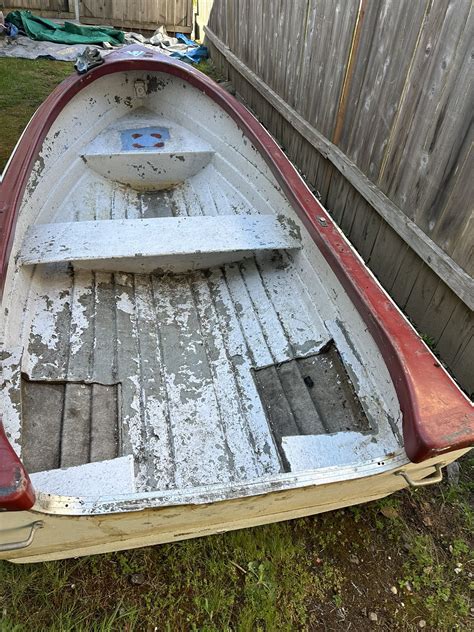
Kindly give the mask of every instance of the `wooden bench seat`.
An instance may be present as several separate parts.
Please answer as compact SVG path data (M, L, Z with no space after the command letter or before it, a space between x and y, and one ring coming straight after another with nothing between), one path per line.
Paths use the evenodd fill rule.
M144 219L87 221L33 225L28 230L19 254L19 262L23 265L32 265L65 262L71 262L76 269L82 269L139 273L164 272L182 272L216 266L253 256L259 252L284 249L301 248L297 227L289 224L284 218L260 215L227 215L223 216L187 216Z

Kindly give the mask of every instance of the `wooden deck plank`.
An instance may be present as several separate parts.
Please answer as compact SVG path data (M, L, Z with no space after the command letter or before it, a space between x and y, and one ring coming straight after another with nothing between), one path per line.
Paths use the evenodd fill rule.
M253 372L258 385L258 390L265 407L270 423L278 442L281 441L281 436L294 435L299 435L300 431L296 419L281 382L276 365L270 366Z
M225 277L229 293L240 322L240 327L251 355L253 364L256 367L274 364L274 359L259 322L256 318L253 309L252 303L240 271L237 264L225 266Z
M205 275L197 273L191 281L191 287L203 336L204 343L212 375L226 442L232 458L234 480L250 480L256 478L261 472L245 410L245 402L242 397L234 365L229 353L219 319L216 306L214 302Z
M325 433L325 428L317 407L309 392L309 388L307 383L308 377L300 372L299 362L295 360L281 364L277 369L281 385L293 413L298 430L297 434L305 434L303 435ZM287 436L291 433L282 432L282 436Z
M91 407L90 446L89 462L95 462L115 458L120 454L119 443L118 428L119 412L118 389L116 385L108 386L97 384L92 384Z
M68 362L71 319L71 306L72 278L71 271L63 264L55 264L42 271L36 270L33 279L33 287L34 297L32 297L30 317L31 321L31 332L28 332L30 338L26 341L27 351L22 362L22 369L31 380L52 380L61 381L66 378Z
M94 340L95 291L96 292L94 273L90 271L77 271L74 275L74 280L71 301L71 316L70 347L67 371L67 379L74 382L92 379Z
M279 472L280 468L279 458L269 429L262 402L259 396L251 370L254 365L254 359L244 332L239 307L233 302L223 271L214 269L208 279L209 287L223 339L233 366L236 383L238 387L242 410L244 411L249 434L257 456L261 475Z
M42 382L31 382L25 379L22 382L22 459L27 471L32 472L44 471L60 467L60 461L62 425L62 418L64 402L64 385Z
M93 382L105 384L114 384L117 380L116 343L116 310L114 280L113 274L100 272L95 272L95 304L94 327L94 349Z
M308 392L327 432L356 431L370 431L370 426L336 349L333 344L327 351L311 357L298 360L301 375L309 378Z
M155 306L155 298L152 278L144 275L136 275L134 283L135 289L135 301L139 354L139 383L138 387L143 428L143 444L136 456L136 462L140 463L141 475L144 480L144 489L167 489L175 485L174 465L174 452L173 439L171 435L168 393L166 389L160 339Z
M270 350L275 362L279 362L292 356L292 351L280 319L262 281L262 278L257 267L254 259L240 263L239 267L245 286L251 301L253 312L258 320L259 324L267 345Z
M311 299L300 276L292 268L287 257L284 253L275 253L272 259L264 258L257 258L257 265L261 280L271 300L272 305L277 314L291 347L293 357L313 354L329 341L329 335L319 314L316 306ZM293 289L292 295L288 294L287 290L289 283Z
M228 481L232 479L230 456L223 431L222 421L199 320L188 278L184 277L155 277L153 281L162 352L164 377L169 398L169 410L171 431L173 438L177 486L182 487Z
M64 397L64 408L62 418L61 446L60 467L67 467L81 465L89 462L90 451L91 425L91 400L92 390L90 386L83 384L74 384L70 383L62 386L65 392Z
M137 385L137 376L139 372L139 350L137 316L136 312L133 275L127 274L115 274L114 278L116 313L116 322L117 340L121 340L117 347L117 373L122 383L121 409L122 415L121 423L119 427L119 434L122 438L122 453L139 455L144 442L142 430L142 410L136 393Z

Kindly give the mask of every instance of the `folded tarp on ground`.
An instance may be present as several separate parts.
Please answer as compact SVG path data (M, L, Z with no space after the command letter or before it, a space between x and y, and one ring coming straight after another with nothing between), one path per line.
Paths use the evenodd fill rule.
M47 41L66 44L94 44L99 45L106 41L115 46L119 46L123 44L125 40L124 33L116 29L104 27L95 27L79 25L71 22L64 22L63 26L50 20L33 15L30 11L23 10L10 12L6 17L6 22L13 24L19 29L25 32L28 37L34 40Z
M166 29L163 25L158 28L150 39L146 39L142 36L138 34L126 34L126 39L129 35L135 38L138 42L144 45L150 44L161 48L164 53L171 56L190 63L196 63L208 57L208 51L207 47L200 45L195 41L190 39L185 35L177 32L176 37L169 36Z
M176 50L171 52L171 56L192 63L198 63L203 59L208 58L208 50L206 46L200 45L196 42L190 39L185 35L177 32L176 37L178 41L183 43L187 47L184 51Z
M67 45L53 42L35 41L25 36L19 36L13 43L9 43L6 39L0 37L0 57L35 59L39 58L63 61L75 61L78 55L82 53L85 47L84 44ZM105 50L98 45L97 50L100 50L102 57L106 55L116 49L114 48ZM96 45L89 45L94 47Z

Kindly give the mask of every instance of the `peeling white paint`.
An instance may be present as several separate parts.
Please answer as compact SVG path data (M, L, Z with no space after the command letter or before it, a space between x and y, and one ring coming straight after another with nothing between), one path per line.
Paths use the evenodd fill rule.
M381 463L388 454L394 454L378 443L374 441L372 436L354 432L340 432L329 435L312 435L283 437L282 446L287 459L291 466L291 472L302 472L312 469L340 466L356 465L378 459Z
M67 223L73 237L90 221L99 236L102 226L162 218L177 228L185 224L200 226L195 239L177 229L173 236L184 248L200 250L198 237L215 243L236 235L219 234L230 217L232 226L268 225L289 226L290 236L303 244L302 253L266 253L251 260L184 275L134 274L118 266L112 275L98 264L88 273L67 268L72 256L63 256L63 267L36 266L34 272L10 267L4 296L15 306L5 321L4 340L12 346L24 343L11 361L11 372L22 357L22 369L32 378L120 383L123 447L133 468L137 493L130 492L122 476L105 502L99 484L109 471L104 463L78 467L74 475L44 472L35 477L39 488L55 491L60 498L39 494L38 510L77 514L119 512L186 502L201 503L357 477L392 470L407 462L391 424L400 428L401 416L394 389L376 346L346 294L293 211L260 155L226 114L219 111L205 95L175 79L143 99L135 98L134 80L147 80L141 72L102 78L102 95L93 85L77 95L54 124L47 137L20 214L12 257L17 257L28 226L48 225L56 237L54 224ZM281 473L281 464L251 370L319 352L333 337L374 427L373 434L345 433L284 438L284 451L298 475ZM185 183L163 192L139 191L155 177L155 163L130 180L128 170L142 161L142 155L122 156L115 146L118 131L135 119L142 125L145 106L149 121L167 125L207 158L193 173L175 172L171 179ZM2 388L6 425L17 447L20 443L21 420L13 399L19 395L18 381L15 393ZM83 497L65 510L66 489L80 490L81 480L86 485ZM335 323L343 320L351 345ZM69 146L56 133L67 128ZM378 460L389 453L397 455L378 466ZM4 380L12 379L6 364Z
M74 297L74 307L71 312L70 354L74 355L78 353L82 346L83 335L90 326L90 314L87 314L87 308L83 301L92 295L92 287L86 287Z
M20 372L21 360L23 349L19 348L6 350L4 347L3 353L3 357L0 363L1 373L0 402L1 417L8 437L12 446L17 454L21 456L21 423L20 382L21 376Z
M38 336L42 345L51 350L58 350L58 336L56 326L58 314L63 311L69 299L69 296L61 297L52 293L51 294L38 297L36 304L37 308L36 315L32 323L31 332L33 336Z
M117 304L117 309L119 309L124 312L130 315L134 313L134 306L127 294L123 293L118 297Z

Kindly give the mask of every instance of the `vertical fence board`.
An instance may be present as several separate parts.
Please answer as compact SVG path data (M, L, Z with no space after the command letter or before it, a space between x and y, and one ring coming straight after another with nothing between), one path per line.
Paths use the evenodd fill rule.
M390 198L428 234L432 232L437 216L446 202L444 197L449 190L455 165L463 158L462 153L466 150L465 137L471 123L473 91L471 46L474 34L474 16L471 3L451 0L439 0L433 4L424 24L412 67L408 79L408 88L400 105L396 124L392 133L380 179L380 187Z
M393 0L379 3L368 2L362 24L359 48L355 52L355 70L349 90L348 103L342 135L339 145L345 152L371 179L376 180L380 169L383 154L398 105L425 11L425 2L420 0L411 4L407 9L406 3Z
M472 338L474 327L474 323L472 318L472 314L463 304L458 303L453 311L452 315L442 333L436 344L437 349L447 364L451 364L458 353L464 346L467 340Z
M463 384L471 384L470 390L468 391L470 396L474 398L474 388L472 385L472 377L474 374L474 337L471 336L457 354L450 366L451 369L458 379Z
M460 165L456 166L453 176L454 182L447 201L438 218L431 236L444 250L452 255L455 259L469 274L474 275L474 259L473 255L474 241L474 164L473 135L472 128L470 133L466 135L466 141L469 145L467 157ZM466 212L462 213L463 208Z

